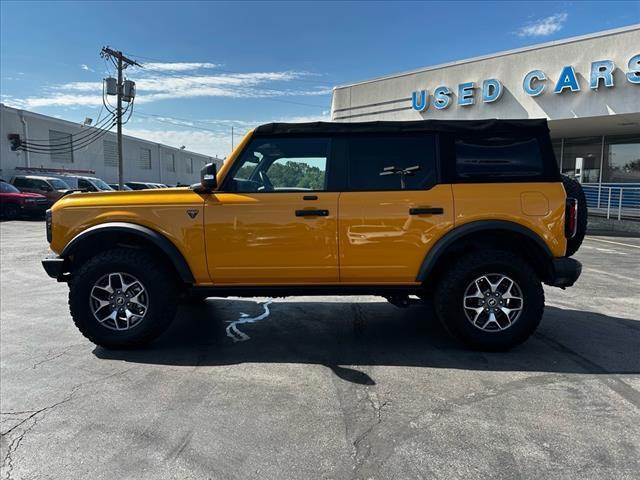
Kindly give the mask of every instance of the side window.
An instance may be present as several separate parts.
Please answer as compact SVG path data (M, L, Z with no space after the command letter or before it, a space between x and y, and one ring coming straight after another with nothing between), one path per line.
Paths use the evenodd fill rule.
M33 185L32 188L35 188L39 190L44 191L48 190L48 185L45 181L41 180L32 180Z
M543 160L539 143L536 137L496 137L469 137L457 138L455 142L456 172L460 178L505 177L535 177L543 174Z
M88 181L84 179L78 179L78 188L84 190L91 191L95 191L95 189L92 184Z
M375 136L367 135L348 137L346 141L348 162L347 175L347 189L353 191L400 190L416 190L430 188L435 184L437 179L436 162L435 136L430 134L384 134Z
M15 178L13 182L14 186L18 187L19 188L28 188L28 184L25 178Z
M321 191L326 189L329 142L328 138L279 138L259 137L252 141L235 164L230 183L225 188L230 191L245 192L312 191Z

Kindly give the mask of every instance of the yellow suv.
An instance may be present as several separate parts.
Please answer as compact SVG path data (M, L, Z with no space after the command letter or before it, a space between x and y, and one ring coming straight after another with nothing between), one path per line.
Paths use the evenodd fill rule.
M496 350L509 348L525 340L539 324L544 308L543 283L560 287L572 286L580 274L581 264L570 257L581 244L586 222L585 199L577 182L560 176L545 120L490 120L345 123L264 124L248 134L219 171L209 164L202 171L201 182L189 188L72 194L57 202L47 214L47 235L55 255L42 261L47 274L70 285L69 304L74 323L89 340L108 348L134 347L154 339L171 323L181 299L210 297L379 294L401 308L419 299L432 303L437 316L449 331L474 348Z

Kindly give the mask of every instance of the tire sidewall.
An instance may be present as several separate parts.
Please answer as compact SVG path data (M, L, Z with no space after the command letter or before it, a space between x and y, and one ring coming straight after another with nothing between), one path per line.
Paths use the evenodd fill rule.
M530 269L522 269L508 262L495 260L479 265L473 266L459 276L449 294L450 298L446 299L446 318L441 319L452 332L466 343L475 348L491 350L504 350L524 341L538 327L544 308L544 298L540 282ZM519 286L523 296L523 309L515 322L505 330L493 332L484 331L475 326L468 320L463 307L464 293L471 282L480 277L488 274L503 274L515 281Z
M75 278L71 286L69 299L75 322L78 327L89 339L102 346L114 348L125 348L143 343L149 338L155 336L153 332L172 319L175 309L172 305L172 300L175 304L175 293L167 290L165 283L161 281L155 268L145 268L123 261L116 261L108 264L99 264ZM126 273L135 277L140 281L147 292L148 300L148 306L147 313L142 321L129 330L116 331L101 325L92 313L90 301L90 294L96 282L105 275L118 272Z

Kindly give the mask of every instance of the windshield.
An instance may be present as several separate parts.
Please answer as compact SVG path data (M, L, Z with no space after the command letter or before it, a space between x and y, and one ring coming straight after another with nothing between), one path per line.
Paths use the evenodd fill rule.
M115 190L105 182L102 180L98 178L94 178L90 180L92 181L92 183L100 190L105 190L110 191Z
M17 188L12 185L5 182L0 182L0 192L3 193L20 193L20 192Z
M61 180L59 179L53 178L48 180L52 187L57 190L66 190L70 188L68 184Z

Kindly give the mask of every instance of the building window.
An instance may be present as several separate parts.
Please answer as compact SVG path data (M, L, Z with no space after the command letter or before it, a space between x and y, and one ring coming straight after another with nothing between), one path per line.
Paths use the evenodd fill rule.
M151 149L141 148L140 150L140 154L138 162L138 167L142 169L149 170L152 168L151 157Z
M582 183L599 183L600 175L602 144L602 137L583 137L581 138L568 138L564 139L563 155L562 162L562 173L576 179Z
M51 154L51 159L53 162L64 163L73 163L73 152L72 150L73 146L72 135L68 133L53 130L49 130L50 146L52 150Z
M617 136L605 137L605 143L602 181L608 183L629 183L631 182L640 183L640 135L630 135L626 136Z
M117 143L109 140L103 140L104 162L105 167L117 167L118 163L118 156Z
M168 154L165 154L165 162L167 171L171 172L175 172L176 171L175 166L175 155L172 153Z
M193 159L191 158L187 158L186 161L186 173L189 174L193 174Z
M560 170L562 167L562 144L563 140L561 139L557 139L552 141L552 146L558 167Z

